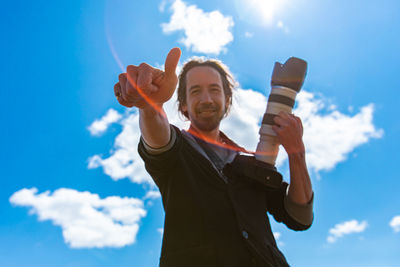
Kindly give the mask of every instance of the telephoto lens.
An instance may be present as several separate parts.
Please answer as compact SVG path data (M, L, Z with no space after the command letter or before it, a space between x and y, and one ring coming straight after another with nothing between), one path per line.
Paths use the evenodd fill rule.
M279 143L275 133L272 128L274 124L274 117L282 111L284 112L291 113L294 105L296 96L303 85L307 70L307 62L301 59L295 57L291 57L283 64L276 62L273 71L271 81L271 91L268 99L266 111L263 118L261 127L259 133L261 137L257 146L255 158L268 164L275 165L276 158L279 150Z

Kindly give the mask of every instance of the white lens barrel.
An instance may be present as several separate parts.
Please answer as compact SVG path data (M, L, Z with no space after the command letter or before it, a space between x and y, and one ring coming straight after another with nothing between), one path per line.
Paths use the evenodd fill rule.
M257 146L257 152L255 156L256 159L270 164L275 165L276 158L279 151L279 143L276 136L268 135L265 134L261 135L260 133L260 140Z
M275 166L276 159L279 149L279 143L277 139L276 135L272 128L274 124L273 118L282 111L288 113L292 113L292 111L297 93L296 91L290 88L282 86L273 86L270 93L265 114L264 115L261 127L259 132L260 138L256 151L256 159L270 164Z
M290 88L282 86L273 86L271 89L271 93L269 94L276 94L285 96L290 98L294 100L295 100L297 93L296 91Z

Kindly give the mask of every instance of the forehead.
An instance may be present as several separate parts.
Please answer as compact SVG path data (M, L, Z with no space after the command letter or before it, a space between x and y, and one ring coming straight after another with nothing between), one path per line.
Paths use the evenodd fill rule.
M189 70L186 75L186 80L187 88L189 88L196 85L200 85L219 84L222 88L222 81L221 77L219 73L215 68L208 66L196 66Z

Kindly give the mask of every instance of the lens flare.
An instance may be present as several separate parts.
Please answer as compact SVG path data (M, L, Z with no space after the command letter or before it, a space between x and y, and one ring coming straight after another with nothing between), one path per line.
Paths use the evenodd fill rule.
M122 72L124 73L126 72L126 68L119 57L117 52L116 51L111 38L109 31L108 21L109 20L105 19L105 30L107 42L109 46L112 55ZM132 79L128 74L127 78L130 84L132 84L137 90L141 97L159 113L163 116L166 117L166 115L163 109L158 106L151 98L146 95L140 87L138 87L136 83Z
M228 149L235 151L240 152L256 155L265 156L274 155L269 152L255 151L251 151L237 145L233 143L222 143L212 139L190 128L188 132L200 139L212 144ZM116 50L111 37L108 18L107 14L105 14L105 32L108 45L111 53L114 59L121 70L124 74L126 71L126 67L123 63L118 54ZM254 7L258 6L262 6L262 9L265 15L265 17L272 16L273 12L277 6L277 2L278 3L282 1L267 0L269 1L255 0L251 0L250 2ZM129 81L137 90L141 97L150 105L160 114L165 117L167 117L163 109L156 104L149 96L144 93L142 89L138 87L132 79L132 78L127 75Z
M238 13L240 18L247 23L258 25L270 26L276 23L274 19L277 15L280 10L285 6L286 0L235 0L236 9Z

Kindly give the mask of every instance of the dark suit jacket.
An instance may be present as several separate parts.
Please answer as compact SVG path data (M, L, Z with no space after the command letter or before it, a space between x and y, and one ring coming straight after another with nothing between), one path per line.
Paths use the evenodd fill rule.
M278 222L284 222L290 229L301 230L307 229L311 225L302 225L295 220L285 211L283 199L286 191L287 183L281 182L276 189L272 189L242 174L233 171L234 168L225 167L225 174L215 169L212 163L197 150L193 146L183 135L178 128L174 127L176 134L176 140L171 149L158 155L149 154L146 150L142 140L139 144L138 150L145 163L146 169L153 178L161 193L165 213L164 232L160 262L160 266L208 266L228 267L259 266L288 266L285 258L278 248L271 230L267 212L271 213ZM225 180L220 177L225 175Z

